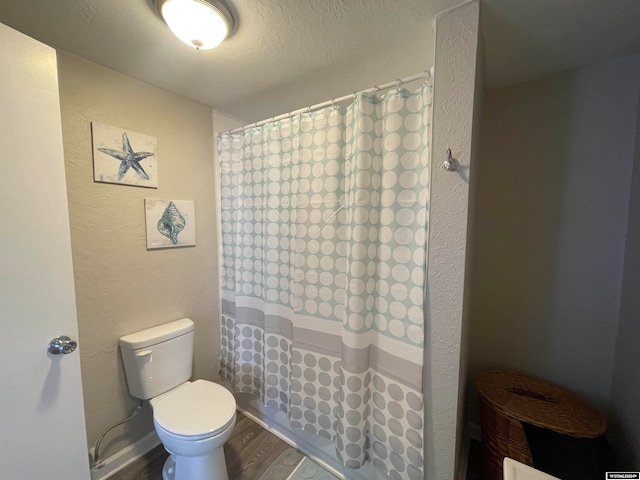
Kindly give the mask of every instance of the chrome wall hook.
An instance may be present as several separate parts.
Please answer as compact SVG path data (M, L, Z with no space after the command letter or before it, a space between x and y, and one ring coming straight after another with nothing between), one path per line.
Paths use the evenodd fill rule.
M459 162L452 156L452 152L450 148L448 148L447 151L447 158L444 163L443 166L446 171L452 172L457 170L459 165Z

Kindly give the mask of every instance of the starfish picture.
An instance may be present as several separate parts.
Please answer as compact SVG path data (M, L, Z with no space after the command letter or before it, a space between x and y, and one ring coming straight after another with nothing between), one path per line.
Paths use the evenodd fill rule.
M121 161L118 171L118 181L122 180L130 167L140 176L146 180L149 180L149 177L139 162L148 157L155 154L151 152L134 152L132 148L126 132L123 132L122 137L122 150L117 150L105 148L98 148L99 151L111 156Z

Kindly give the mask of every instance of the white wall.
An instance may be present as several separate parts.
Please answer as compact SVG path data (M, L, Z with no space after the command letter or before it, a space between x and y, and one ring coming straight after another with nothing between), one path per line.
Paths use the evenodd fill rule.
M611 396L610 420L612 428L614 444L618 447L623 461L628 469L640 470L640 112L639 113L636 125L636 143L630 201L622 293Z
M436 36L432 165L428 259L427 312L425 347L425 395L426 401L425 440L426 478L448 480L454 477L461 436L461 418L460 383L466 372L462 338L469 186L472 158L472 146L475 94L479 41L479 2L471 2L437 17ZM448 147L460 164L458 172L447 172L442 167Z
M483 112L480 158L477 164L478 188L473 222L476 233L473 254L470 312L471 320L470 382L481 372L493 368L514 369L546 379L578 392L603 409L607 408L610 399L622 281L640 80L640 54L608 63L572 70L521 85L487 92ZM473 384L468 399L472 419L477 419L477 392Z
M464 450L469 446L464 444L465 434L470 435L465 426L467 385L469 372L469 357L471 338L470 332L473 320L470 313L471 297L470 293L473 274L473 246L475 242L475 233L473 220L476 214L476 204L475 200L478 186L478 180L475 169L470 177L469 186L468 213L465 272L464 285L464 297L461 340L460 377L459 381L458 404L458 429L457 440L458 444L457 451L459 456L456 462L458 468L457 477L463 479L467 472L468 460L468 451ZM479 155L479 139L481 132L482 107L484 99L485 71L485 52L482 20L480 23L478 53L476 64L476 75L471 152L471 157L476 163Z

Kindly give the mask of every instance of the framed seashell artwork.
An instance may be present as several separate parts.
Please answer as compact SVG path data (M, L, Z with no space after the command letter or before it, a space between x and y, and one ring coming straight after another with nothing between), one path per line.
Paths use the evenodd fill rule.
M146 198L145 206L147 249L156 249L191 246L195 246L196 242L195 211L194 201L182 200L163 200Z
M94 181L96 182L128 185L151 188L158 188L157 147L157 138L116 127L95 122L91 122L92 132L94 170Z

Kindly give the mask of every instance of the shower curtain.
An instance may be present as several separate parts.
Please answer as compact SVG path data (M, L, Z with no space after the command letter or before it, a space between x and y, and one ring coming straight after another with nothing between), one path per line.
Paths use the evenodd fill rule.
M266 405L285 411L292 426L333 439L337 456L347 467L358 468L367 459L393 479L423 479L423 381L424 305L429 193L429 151L432 85L429 78L416 92L399 87L382 95L358 94L348 107L333 106L217 138L221 172L222 256L221 375L237 391L257 395Z

